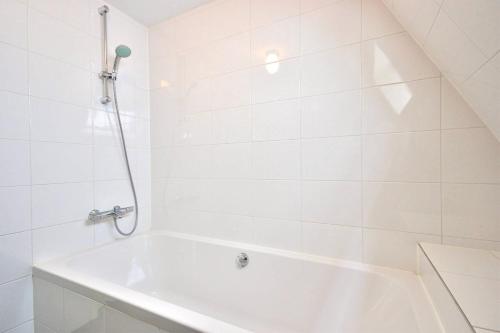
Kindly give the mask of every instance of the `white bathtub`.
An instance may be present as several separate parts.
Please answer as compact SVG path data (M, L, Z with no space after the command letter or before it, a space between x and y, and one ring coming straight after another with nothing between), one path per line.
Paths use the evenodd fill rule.
M225 241L218 241L178 234L162 232L132 238L66 258L38 265L34 269L35 278L45 280L94 300L170 332L188 332L241 333L245 332L294 333L436 333L443 331L418 277L411 273L337 260ZM235 258L241 252L246 252L250 259L249 265L242 269L237 268Z

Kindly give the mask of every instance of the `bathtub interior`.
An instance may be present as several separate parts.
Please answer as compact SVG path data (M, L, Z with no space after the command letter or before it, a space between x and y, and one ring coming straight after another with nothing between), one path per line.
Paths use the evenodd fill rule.
M433 314L422 310L415 298L414 290L410 290L398 280L370 270L321 263L237 247L232 247L163 235L140 237L90 251L65 261L65 265L71 270L131 289L253 332L294 333L334 332L343 333L428 333L441 332ZM236 268L235 259L242 250L249 255L250 264L242 269ZM410 287L417 289L421 287L417 282Z

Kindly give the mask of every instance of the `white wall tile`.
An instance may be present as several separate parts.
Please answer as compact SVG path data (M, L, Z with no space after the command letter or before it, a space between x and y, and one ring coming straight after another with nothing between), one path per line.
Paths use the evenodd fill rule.
M300 222L296 221L261 218L254 218L252 222L255 231L254 238L254 242L260 245L295 251L300 251L301 247L301 236L302 226Z
M361 133L361 91L348 92L316 96L301 99L301 112L302 138L326 137L359 134Z
M0 92L0 138L7 139L18 139L29 140L29 100L27 96L5 92Z
M476 333L488 333L488 331L486 330L481 329L477 328L475 328Z
M27 17L27 6L26 4L16 0L5 0L0 5L0 41L20 47L26 48L27 42L27 31L26 27Z
M92 183L87 182L85 183L70 183L42 185L34 185L32 188L32 226L36 228L54 225L77 220L82 222L86 220L88 214L93 207L93 187Z
M368 227L439 235L441 232L441 188L440 184L421 183L380 183L368 182L364 184L363 193L363 225Z
M30 185L30 147L29 142L0 140L0 186Z
M363 229L363 235L364 239L363 248L364 259L366 263L377 265L388 266L410 271L416 271L417 267L417 242L440 243L441 238L439 236L383 230L367 229Z
M125 164L124 163L124 156L121 147L117 146L95 146L93 150L94 170L94 175L95 179L99 181L106 180L127 179L128 176ZM82 179L78 181L86 181L86 179Z
M363 96L363 125L365 133L397 132L412 131L434 130L440 128L440 111L441 107L440 90L440 78L375 87L366 89Z
M243 70L216 77L211 81L212 89L212 108L217 109L235 107L250 105L250 72L247 70Z
M302 208L301 219L306 222L313 222L340 225L361 226L362 221L362 185L358 182L329 182L323 181L314 182L302 182Z
M346 137L309 139L302 141L302 175L303 179L330 180L361 180L361 156L362 152L360 136L350 136Z
M442 132L442 173L443 181L452 182L481 183L500 183L500 144L491 133L485 128L479 128L475 129L467 129L447 130Z
M201 212L194 212L192 213L188 213L186 217L178 216L173 219L181 219L179 224L184 224L180 229L188 232L214 238L223 239L231 238L235 241L250 242L254 240L254 228L252 227L253 221L252 217L238 215Z
M0 89L22 94L28 94L28 56L26 51L0 42Z
M271 142L260 142L252 144L252 159L254 175L254 178L261 179L300 179L300 142L296 140L285 140L287 141Z
M199 113L187 115L181 118L175 127L174 140L174 144L208 144L213 142L213 127L212 112L202 112Z
M478 127L483 127L484 125L474 111L447 79L443 78L441 81L442 113L441 118L441 124L443 129Z
M363 174L365 180L378 181L403 181L426 182L440 182L440 135L439 131L431 131L429 132L422 132L395 134L387 134L371 135L365 136L363 147Z
M105 332L114 333L134 333L138 332L145 333L157 333L159 332L158 328L134 318L127 315L111 308L107 307L105 309Z
M172 176L175 177L196 178L207 177L213 174L213 147L209 146L195 146L193 147L181 148L179 151L179 161L173 161L172 172Z
M455 301L451 296L449 290L446 288L441 279L426 257L422 253L421 249L418 250L419 257L418 272L427 291L430 294L437 313L441 320L442 325L447 331L461 333L469 333L472 331L464 316L462 314Z
M333 50L302 57L301 74L301 92L302 96L307 96L356 89L361 87L360 45L354 45L337 48Z
M105 181L98 181L94 183L95 208L102 210L107 209L106 207L111 208L116 205L124 206L128 206L133 204L133 197L130 191L130 183L126 180L109 180Z
M298 15L300 8L300 0L251 0L251 26L254 27L261 26L267 24L292 16Z
M443 2L443 10L447 12L452 20L454 20L457 24L465 33L482 51L488 57L493 56L500 48L500 38L497 33L500 29L500 24L497 16L500 11L500 5L497 1L482 0L471 3L463 0L457 1L450 1L448 0Z
M264 64L268 62L267 58L270 53L275 53L278 57L279 60L284 60L289 58L298 56L300 53L300 21L299 17L292 17L261 28L256 29L252 31L252 58L254 64Z
M104 306L92 300L70 291L66 289L63 291L64 313L64 332L73 332L77 331L83 333L104 333L105 331Z
M362 256L362 229L342 226L335 226L310 223L303 223L303 251L307 253L323 256L335 257L336 258L352 260L361 260Z
M252 159L251 143L241 143L239 144L227 144L211 147L212 155L212 161L207 161L213 163L211 173L214 178L250 178L252 174Z
M35 10L30 10L28 18L28 46L30 51L45 55L83 68L90 69L91 45L91 37L87 34L77 29L63 23L61 21Z
M88 145L38 142L33 142L31 146L31 156L32 178L33 184L43 184L69 182L80 182L92 180L92 146Z
M0 235L18 232L21 231L29 230L31 226L31 203L30 186L20 186L18 187L4 187L0 188L0 209L3 213L4 220L0 225Z
M31 139L38 141L45 141L88 144L92 144L93 122L92 111L87 109L67 104L63 104L36 98L30 99L31 129Z
M30 94L37 97L47 98L57 101L83 106L89 106L91 102L90 98L91 94L91 73L77 67L54 60L37 54L31 53L29 66L30 80Z
M395 33L401 32L404 30L397 20L389 11L384 4L382 0L362 0L362 28L363 26L362 36L363 40L376 38Z
M0 285L0 298L3 302L0 302L0 312L3 316L0 316L0 331L6 331L14 327L33 318L33 290L31 277L27 277Z
M465 238L452 237L444 235L443 238L443 244L461 247L464 247L484 250L484 249L496 251L500 251L500 242L496 241L480 240L475 239Z
M492 19L497 16L499 7L495 1L471 1L397 0L392 2L391 9L420 45L424 45L426 51L441 69L446 77L455 84L486 125L492 130L497 139L500 137L500 119L497 112L498 98L498 87L495 89L495 82L498 82L499 72L494 66L488 66L500 46L498 34L494 33L498 30L498 20ZM478 82L477 78L483 75L491 78L492 82ZM467 80L467 85L462 84ZM476 79L471 78L476 75Z
M251 37L249 31L241 34L218 41L208 46L209 50L207 55L197 55L203 58L207 56L208 58L208 65L210 73L217 74L239 70L248 67L251 63Z
M338 0L301 0L301 11L302 13L306 13L332 4L336 2L338 2Z
M33 321L29 321L29 322L24 323L10 330L6 331L6 333L34 333L34 323Z
M492 58L485 64L471 77L462 84L462 92L483 122L485 123L498 140L500 137L500 119L498 116L498 106L500 102L500 86L498 78L500 75L500 54L498 54Z
M463 81L477 70L481 64L485 62L486 58L480 51L466 36L454 22L450 18L445 11L440 11L432 28L424 44L426 51L433 55L433 59L438 64L445 75L459 83Z
M158 89L162 88L171 89L173 84L174 86L178 77L181 63L178 61L183 57L169 50L168 51L164 48L161 48L162 52L161 56L157 56L153 55L154 50L160 50L160 45L153 45L152 43L156 36L161 33L156 33L152 28L149 35L151 59L150 60L150 89ZM161 40L163 44L168 42ZM187 53L183 56L187 57ZM168 86L164 86L166 82ZM162 80L165 81L162 85Z
M64 304L63 295L64 289L57 285L42 279L34 278L33 282L34 286L34 312L37 323L39 323L53 330L58 331L63 329L64 321L63 314L64 316Z
M93 118L91 121L93 128L93 143L96 145L109 145L116 146L120 145L119 131L117 122L116 115L110 112L95 110L92 114ZM124 130L128 127L127 116L122 118ZM75 110L79 110L79 109L75 107ZM60 105L66 105L65 103ZM83 108L80 110L84 110Z
M34 0L30 2L30 6L42 12L52 16L76 27L84 31L89 31L89 2L83 2L75 0L68 1L60 0L53 1L47 0ZM96 11L95 16L98 16Z
M471 77L462 85L462 92L481 119L489 128L498 140L500 137L500 117L498 111L498 106L500 103L500 86L498 78L500 75L500 54L498 54L492 58L485 64Z
M300 213L300 187L298 181L286 181L274 180L268 181L265 180L261 181L255 181L253 188L253 195L252 206L253 215L257 217L283 219L294 220L298 220Z
M80 221L71 223L58 225L34 230L32 235L33 239L33 259L34 263L47 261L56 257L73 254L73 253L90 248L93 244L93 227L87 224L83 221Z
M161 60L157 59L153 62L151 71L158 71L150 76L153 83L153 88L174 88L180 84L178 79L183 78L188 83L194 83L206 79L215 74L216 69L211 63L215 57L214 48L217 42L206 44L178 53L174 53ZM166 80L162 87L161 79ZM223 43L226 40L223 40L219 43ZM231 62L235 60L228 60Z
M4 157L0 162L0 200L5 220L0 227L2 265L5 269L0 275L0 283L10 282L0 285L0 332L34 332L33 321L31 279L13 280L30 274L32 251L35 261L61 256L99 244L94 240L94 226L85 224L88 211L93 208L93 144L118 147L119 142L114 121L102 122L93 128L94 117L90 105L96 106L102 116L106 111L97 101L102 85L93 71L100 70L99 48L100 18L96 10L99 1L34 0L29 2L6 0L0 6L0 111L0 155ZM149 175L149 102L147 78L147 30L115 10L110 21L110 44L123 43L131 45L135 55L123 63L118 87L123 113L127 143L137 148L131 150L134 176L140 177L141 228L149 229L149 186L146 181ZM108 200L114 203L119 192L108 193ZM62 332L62 327L49 327L39 324L51 331ZM93 140L93 129L101 130L97 140ZM91 14L95 31L90 31ZM73 225L59 224L79 220ZM130 193L127 186L122 192Z
M443 184L443 234L448 236L488 240L498 240L500 236L500 229L498 226L498 218L500 211L499 199L500 197L500 185L462 184Z
M439 1L431 0L395 0L391 9L397 16L401 22L404 22L404 26L408 32L422 44L431 29L436 17L438 14L440 9L440 5Z
M0 275L0 284L20 278L31 274L32 257L31 252L31 231L26 231L24 232L0 236L0 264L2 268Z
M243 107L241 108L229 109L214 111L213 116L213 138L215 143L224 143L247 142L251 141L252 133L252 124L250 107Z
M250 216L252 209L252 203L253 185L251 181L247 180L215 180L194 184L194 186L199 188L200 198L196 198L200 201L194 203L195 207L199 207L200 210L210 211L224 213ZM188 193L188 197L192 195Z
M278 140L297 139L300 135L300 100L286 100L288 101L283 101L253 105L252 110L253 139L257 141L270 140Z
M171 159L173 158L174 150L173 148L151 148L151 178L155 180L161 178L161 179L165 178L171 174Z
M300 62L296 59L292 59L278 62L279 66L276 72L269 71L265 64L252 69L252 101L254 104L298 97L300 88Z
M338 47L343 45L355 43L361 41L361 0L345 0L336 2L329 6L302 15L301 19L301 45L302 53L308 53Z
M152 140L155 177L153 215L162 218L168 212L168 220L156 226L206 236L254 243L281 248L294 249L300 236L313 253L360 260L362 256L362 227L369 233L364 253L369 262L414 270L416 240L441 241L441 157L441 128L484 128L452 86L441 79L441 73L420 48L439 11L440 2L432 0L393 0L384 5L382 0L290 0L233 0L199 9L161 24L156 28L166 36L154 40L155 67L169 77L169 87L153 91ZM456 86L477 96L483 106L496 102L496 58L465 84ZM475 161L461 160L462 166L453 165L454 170L474 170ZM112 229L96 228L99 239L113 239ZM304 222L317 228L305 240L306 230L297 226ZM265 65L268 52L277 52L278 61ZM389 12L387 7L405 24L408 34ZM480 162L482 148L470 156ZM474 240L471 235L451 236L456 238ZM342 225L354 228L329 231ZM496 110L490 109L490 119L496 118ZM171 60L164 63L158 56Z
M222 2L215 6L207 7L207 17L201 18L206 20L207 36L212 39L220 39L246 31L249 27L250 19L250 0L237 0L233 1ZM193 21L188 22L188 26L196 25L198 22L196 17L192 17Z
M363 73L363 85L366 87L375 85L388 84L421 79L434 77L438 77L440 74L438 70L408 34L403 33L369 41L363 43L362 51Z

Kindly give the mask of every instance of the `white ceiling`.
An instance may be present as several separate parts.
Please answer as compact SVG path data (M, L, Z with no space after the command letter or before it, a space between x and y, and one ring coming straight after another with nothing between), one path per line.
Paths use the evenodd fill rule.
M174 16L210 1L212 0L107 0L107 2L121 10L136 20L148 26L158 23L170 17Z

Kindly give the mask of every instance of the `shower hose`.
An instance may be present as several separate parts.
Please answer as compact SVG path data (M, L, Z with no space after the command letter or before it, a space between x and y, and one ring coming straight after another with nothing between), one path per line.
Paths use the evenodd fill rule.
M133 228L128 232L122 231L118 224L118 219L115 215L114 220L114 225L118 233L123 236L128 236L132 235L135 231L137 227L138 223L138 203L136 191L133 179L128 155L127 150L121 118L119 108L117 95L116 84L116 80L112 80L113 96L113 102L118 122L122 147L125 160L126 167L131 188L133 195L135 208L134 211L134 221Z

